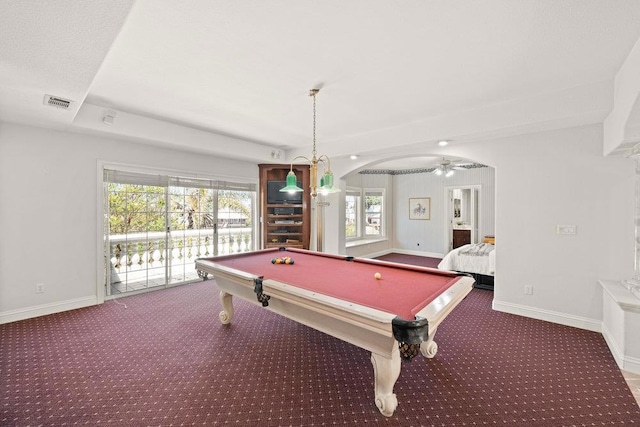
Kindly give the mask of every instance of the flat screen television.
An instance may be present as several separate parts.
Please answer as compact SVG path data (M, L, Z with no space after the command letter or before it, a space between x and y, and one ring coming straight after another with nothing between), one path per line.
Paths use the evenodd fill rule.
M298 204L302 203L303 192L297 192L293 193L285 192L281 192L280 189L286 186L286 181L267 181L267 204L280 204L285 203ZM297 183L298 187L302 188L302 184L299 180Z

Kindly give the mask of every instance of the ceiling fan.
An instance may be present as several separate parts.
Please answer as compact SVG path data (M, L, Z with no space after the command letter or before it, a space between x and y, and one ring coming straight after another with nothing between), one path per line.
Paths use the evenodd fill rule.
M433 173L439 176L443 174L446 178L452 176L455 172L455 170L464 170L463 163L459 160L449 160L443 157L441 161L438 162L436 167L434 168Z

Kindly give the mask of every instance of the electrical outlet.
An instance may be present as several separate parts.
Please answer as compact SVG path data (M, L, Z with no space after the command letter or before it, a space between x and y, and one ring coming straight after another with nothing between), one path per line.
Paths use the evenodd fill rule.
M44 283L38 283L36 284L35 293L38 294L44 293Z
M533 286L531 285L525 285L524 287L524 291L525 295L533 295Z

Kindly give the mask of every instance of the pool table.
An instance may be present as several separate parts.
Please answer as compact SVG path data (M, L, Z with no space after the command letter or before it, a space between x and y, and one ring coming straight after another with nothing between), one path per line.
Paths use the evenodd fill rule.
M232 297L236 296L253 302L296 321L370 351L374 372L375 403L383 415L391 417L398 404L393 388L400 373L402 359L410 359L419 353L428 358L434 357L438 346L433 340L437 327L444 319L472 289L474 281L471 277L446 271L369 259L349 257L289 248L274 248L244 253L198 259L195 266L201 278L206 279L212 274L220 290L220 299L223 310L219 315L222 324L230 323L234 315Z

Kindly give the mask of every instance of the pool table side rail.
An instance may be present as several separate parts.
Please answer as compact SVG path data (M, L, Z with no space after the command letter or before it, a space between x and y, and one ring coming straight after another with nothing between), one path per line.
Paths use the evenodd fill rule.
M264 253L273 252L275 256L281 250L278 248L265 248L267 249L262 249L254 251L250 251L238 253L233 253L229 254L206 257L200 257L195 260L196 264L203 262L215 262L216 259L222 261L228 259L232 259L242 257L253 256L257 253Z
M282 315L310 327L374 353L390 357L395 346L395 340L391 326L392 321L396 316L390 313L354 303L349 302L272 280L264 280L263 285L263 291L271 297L269 308Z
M378 265L394 268L400 268L404 270L408 270L420 272L425 272L431 274L442 276L454 277L467 274L458 272L438 269L429 267L407 264L402 264L389 261L375 259L363 258L353 258L353 262L360 262L365 264Z
M363 312L340 310L341 303L332 304L328 302L325 295L318 300L309 299L308 291L271 280L264 280L262 284L264 293L270 296L269 304L266 309L364 349L390 358L395 346L395 342L390 325L394 315L362 306ZM237 276L227 270L207 271L213 274L216 282L222 293L226 293L243 299L253 304L260 305L254 292L254 283L253 278L246 276ZM373 314L372 318L362 313Z
M254 274L250 273L220 264L210 260L202 258L196 260L196 270L205 272L214 276L214 278L221 273L225 273L231 275L238 276L253 283L254 279L259 279L263 276L258 276ZM216 259L221 259L217 257L216 257ZM223 258L228 256L223 256Z
M472 277L464 276L435 299L416 314L416 317L421 317L426 318L429 322L429 329L437 328L439 325L458 304L470 293L473 288L475 281Z

